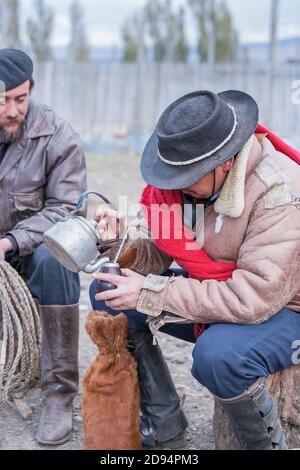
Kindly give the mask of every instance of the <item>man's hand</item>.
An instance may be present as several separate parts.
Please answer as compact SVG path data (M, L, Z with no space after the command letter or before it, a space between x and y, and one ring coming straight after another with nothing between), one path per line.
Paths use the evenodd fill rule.
M109 282L117 286L116 289L103 292L96 295L95 300L104 301L106 305L114 310L123 310L136 309L145 277L129 269L121 269L122 276L103 273L96 273L92 276L96 279Z
M14 249L11 241L7 238L3 238L1 239L0 240L0 261L4 261L6 253Z
M99 206L94 217L98 224L97 229L100 235L101 241L106 241L111 239L115 239L119 237L121 229L121 225L125 218L125 215L112 209Z

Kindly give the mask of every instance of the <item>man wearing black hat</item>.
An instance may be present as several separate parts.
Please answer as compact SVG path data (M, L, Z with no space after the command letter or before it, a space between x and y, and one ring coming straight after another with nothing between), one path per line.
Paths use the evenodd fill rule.
M163 112L142 156L141 171L147 185L142 194L140 217L132 226L120 260L132 258L120 277L97 272L95 278L113 283L118 288L95 295L96 281L91 285L90 298L94 309L104 309L113 314L124 310L129 320L129 331L138 365L141 391L142 424L141 429L144 446L151 448L181 446L187 421L180 407L179 399L158 345L153 345L151 332L155 333L160 328L166 333L194 343L192 373L196 380L211 391L227 413L242 449L286 449L287 445L275 402L268 390L266 379L269 375L296 364L294 349L300 337L300 154L258 123L258 108L253 98L241 91L228 91L217 94L207 91L198 91L179 98ZM117 215L99 213L97 217L104 238L112 238L110 225ZM163 275L174 259L183 270L181 276ZM110 248L112 256L117 247ZM146 230L150 236L145 238Z
M45 105L34 102L30 97L33 86L33 64L29 56L22 51L13 49L1 49L0 54L0 234L0 260L6 260L15 268L26 281L31 293L38 303L43 333L43 348L41 362L42 412L37 437L39 443L49 445L59 445L70 438L72 427L72 401L78 389L78 341L79 301L80 287L78 275L67 271L50 253L42 241L43 233L60 218L65 216L75 207L79 194L86 189L86 176L85 159L80 138L68 124Z

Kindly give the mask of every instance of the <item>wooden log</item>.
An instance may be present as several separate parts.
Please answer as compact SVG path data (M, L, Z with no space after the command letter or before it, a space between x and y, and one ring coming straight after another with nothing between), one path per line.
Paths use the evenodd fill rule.
M10 406L21 415L23 419L27 420L28 419L32 416L33 411L32 409L24 398L14 398L8 400L7 403Z
M276 400L284 429L289 449L300 448L300 366L298 365L269 376L268 385L273 396ZM240 449L226 414L219 402L215 401L215 406L213 422L215 443L215 448L219 450Z

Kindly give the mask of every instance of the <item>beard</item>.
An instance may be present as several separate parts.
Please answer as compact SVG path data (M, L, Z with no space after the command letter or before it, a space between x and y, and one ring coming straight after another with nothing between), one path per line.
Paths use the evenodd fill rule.
M11 120L13 119L4 118L6 119L0 119L0 141L5 144L10 144L19 140L23 134L24 128L25 119L21 116L16 117L18 118ZM5 126L10 123L17 123L18 125L17 129L12 132L5 130Z

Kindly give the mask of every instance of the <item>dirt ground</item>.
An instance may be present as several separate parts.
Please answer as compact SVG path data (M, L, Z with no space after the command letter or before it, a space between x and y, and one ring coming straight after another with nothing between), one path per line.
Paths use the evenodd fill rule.
M159 341L171 371L177 389L182 401L183 407L189 422L187 433L187 449L214 449L214 444L212 426L213 400L208 391L197 383L190 373L192 361L191 357L192 345L162 334ZM89 179L89 189L99 190L116 204L119 196L127 195L129 204L136 202L143 185L139 172L139 157L122 155L103 157L88 155ZM34 440L41 408L40 389L34 389L28 393L26 399L33 412L29 419L24 420L13 407L7 403L0 411L0 449L16 450L21 449L50 449L40 445ZM80 341L80 375L81 381L89 365L95 356L96 350L86 333L84 327L86 316L90 308L88 296L88 287L92 277L85 275L81 275L82 290L80 304L81 318ZM64 445L54 448L60 450L75 450L82 449L83 436L80 404L81 400L81 389L74 403L74 429L72 439ZM98 201L96 197L91 196L90 213L92 213Z

